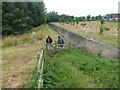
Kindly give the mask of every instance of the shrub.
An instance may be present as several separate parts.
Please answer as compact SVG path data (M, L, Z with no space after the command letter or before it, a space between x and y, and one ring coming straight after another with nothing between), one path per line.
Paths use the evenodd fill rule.
M100 26L100 34L102 34L104 30L104 27L102 26Z
M100 23L101 21L101 25L102 25L106 22L105 21L104 19L101 19Z

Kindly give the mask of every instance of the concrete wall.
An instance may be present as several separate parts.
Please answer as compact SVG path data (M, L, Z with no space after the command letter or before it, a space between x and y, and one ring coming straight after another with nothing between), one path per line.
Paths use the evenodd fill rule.
M88 38L81 35L79 35L75 33L68 30L66 30L52 24L48 24L53 28L54 28L57 32L63 36L64 36L65 40L66 38L67 40L78 48L82 50L87 51L95 55L100 55L105 58L114 59L118 59L119 57L118 48L110 46L94 40L92 40Z

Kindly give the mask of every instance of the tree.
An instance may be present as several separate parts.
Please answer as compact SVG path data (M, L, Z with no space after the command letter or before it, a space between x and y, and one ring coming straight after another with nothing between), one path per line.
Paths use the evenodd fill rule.
M76 21L76 20L74 18L73 23L74 26Z
M96 20L100 20L102 17L103 16L99 15L94 17Z
M95 20L95 17L94 16L90 17L93 19L91 20Z
M50 22L58 22L59 21L59 17L57 12L51 11L53 12L47 13L47 20L48 24Z
M85 19L85 17L79 17L79 19L78 17L79 21L84 21Z
M101 22L100 30L100 34L102 34L104 30L104 26L102 25L106 22L105 21L104 19L101 19L100 24Z
M89 15L86 17L88 21L89 20L91 19L91 15Z
M2 5L2 25L3 23L2 27L2 31L3 35L16 34L14 35L19 34L21 34L29 30L34 26L37 26L42 24L43 22L44 24L45 19L46 7L45 9L44 3L40 2L39 3L35 2L36 3L28 2L3 2Z
M79 18L76 18L75 21L77 25L75 26L77 27L79 23Z

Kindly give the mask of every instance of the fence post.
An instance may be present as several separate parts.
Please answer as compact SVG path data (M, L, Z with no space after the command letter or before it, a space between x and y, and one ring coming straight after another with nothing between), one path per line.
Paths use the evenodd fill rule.
M39 61L40 53L39 51L37 54L37 63Z
M55 41L55 51L57 51L57 41Z
M42 76L42 68L43 64L42 66L43 62L42 59L43 61L43 47L42 50L40 54L40 57L38 63L38 88L40 88L42 83L41 80L42 82L41 74Z
M70 50L70 42L68 42L68 47Z
M89 26L88 30L89 28L88 32L88 35L91 40L92 36L92 26Z

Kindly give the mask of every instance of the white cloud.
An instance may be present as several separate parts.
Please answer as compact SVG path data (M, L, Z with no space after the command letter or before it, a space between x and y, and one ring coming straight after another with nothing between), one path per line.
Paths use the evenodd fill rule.
M47 8L47 10L48 12L53 11L55 11L59 13L60 14L66 14L78 16L79 15L89 15L87 14L97 15L101 14L101 15L109 13L117 13L118 11L118 4L119 0L44 0L45 4Z

